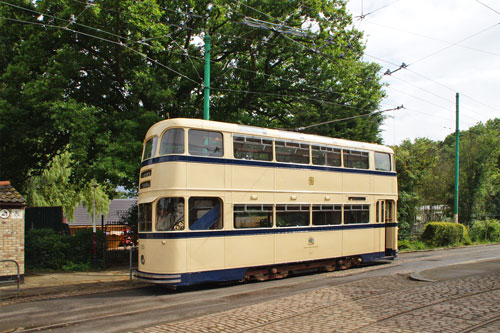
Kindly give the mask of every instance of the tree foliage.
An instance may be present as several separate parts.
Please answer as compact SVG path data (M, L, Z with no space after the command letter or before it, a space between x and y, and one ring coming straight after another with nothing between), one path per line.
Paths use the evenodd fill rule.
M258 1L200 0L101 0L87 1L65 0L12 0L0 6L0 130L1 142L0 179L10 179L21 190L26 189L28 175L40 174L54 158L68 150L71 154L71 182L84 184L95 178L99 183L135 189L144 134L153 123L167 117L201 117L203 110L203 38L207 33L212 37L211 88L211 119L279 128L294 128L315 123L375 112L384 96L377 65L361 60L364 48L360 32L353 28L343 0ZM383 118L381 114L310 128L307 132L365 141L379 141L379 126Z
M30 177L26 190L27 205L36 207L55 206L62 206L65 218L74 219L74 212L78 204L82 203L89 213L93 212L94 197L95 198L97 214L107 214L109 206L110 200L107 193L110 189L98 184L94 181L84 184L77 185L71 182L72 169L70 165L71 161L69 151L57 156L49 163L48 168L43 171L40 175Z
M417 207L444 206L448 208L448 213L451 218L454 203L455 165L455 134L449 136L442 142L435 142L428 139L417 139L412 142L407 140L395 148L398 175L399 195L398 213L403 232L412 226L417 214ZM480 123L466 131L462 132L460 138L459 221L470 227L472 220L488 217L500 217L500 202L499 198L500 188L500 119L489 120L486 124Z

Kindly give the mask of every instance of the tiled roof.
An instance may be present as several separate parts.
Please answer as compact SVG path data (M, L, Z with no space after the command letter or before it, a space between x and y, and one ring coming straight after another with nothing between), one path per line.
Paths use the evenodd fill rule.
M105 218L104 222L108 225L108 222L115 222L119 221L122 215L126 214L129 208L137 202L137 199L113 199L110 203L108 215ZM82 205L79 205L75 211L74 218L73 220L68 220L68 224L71 226L85 226L92 225L92 213L87 211ZM96 224L101 226L101 215L96 215Z
M25 205L26 201L11 185L9 181L0 181L0 204L2 203L15 204L20 204Z

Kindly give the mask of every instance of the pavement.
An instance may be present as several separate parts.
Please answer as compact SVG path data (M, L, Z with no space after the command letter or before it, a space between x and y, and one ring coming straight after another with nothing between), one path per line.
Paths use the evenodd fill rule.
M8 303L18 302L84 294L108 291L121 290L141 287L148 284L133 280L128 267L91 272L41 272L25 274L24 281L19 285L19 292L16 281L0 284L0 305Z
M27 274L17 290L17 283L0 283L0 305L11 303L23 302L35 300L68 296L129 289L149 286L150 284L133 279L128 267L92 272L43 272ZM450 265L411 273L410 278L416 281L437 282L457 278L494 273L500 273L500 259L479 260L455 265Z

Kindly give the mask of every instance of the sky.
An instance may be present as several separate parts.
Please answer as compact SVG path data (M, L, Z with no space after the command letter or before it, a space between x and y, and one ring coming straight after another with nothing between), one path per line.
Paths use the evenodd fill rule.
M500 118L500 0L349 0L347 7L353 16L354 26L359 30L363 31L366 47L364 60L379 63L382 67L381 75L388 70L393 74L383 76L382 81L388 85L385 89L387 96L381 104L380 110L390 109L403 104L404 109L386 112L387 117L381 129L384 145L399 145L404 139L427 138L434 140L442 140L450 134L455 133L456 113L456 94L459 93L459 116L460 130L466 130L480 122L484 123L489 119ZM409 67L399 69L403 62Z

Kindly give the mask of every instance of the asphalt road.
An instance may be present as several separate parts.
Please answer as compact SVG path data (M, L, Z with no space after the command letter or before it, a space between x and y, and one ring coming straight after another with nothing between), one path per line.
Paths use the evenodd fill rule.
M440 279L444 281L471 276L486 274L484 270L478 269L465 270L461 269L442 270L441 274L431 275L440 267L500 258L500 245L483 246L403 254L398 259L356 269L327 273L317 273L258 283L234 284L222 286L198 286L174 291L157 286L114 292L108 292L6 305L0 307L0 331L28 331L49 330L61 332L118 332L139 330L179 321L185 321L236 309L262 304L273 300L325 290L330 287L346 285L357 281L381 278L391 282L396 276L405 279L411 273L420 272L434 280Z

